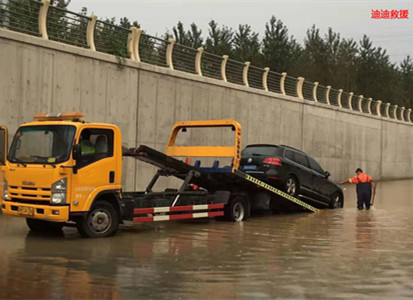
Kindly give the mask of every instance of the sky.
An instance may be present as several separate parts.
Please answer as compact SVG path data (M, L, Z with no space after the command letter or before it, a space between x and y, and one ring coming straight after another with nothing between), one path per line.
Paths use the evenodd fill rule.
M255 32L259 33L260 38L264 37L265 24L273 15L278 19L282 20L294 37L302 44L307 30L314 24L319 28L323 36L330 27L344 38L353 38L358 41L365 33L373 42L373 46L379 46L386 49L392 62L399 63L408 55L413 56L413 0L373 1L338 0L238 0L211 0L207 1L199 0L183 0L179 1L167 0L118 0L114 1L104 0L72 0L68 9L77 12L83 7L87 8L89 14L93 13L100 18L110 18L114 17L118 20L122 17L126 17L131 21L137 21L148 35L161 36L169 29L170 33L179 20L187 28L194 21L202 31L204 38L208 35L208 23L213 19L220 25L225 25L232 28L237 28L239 24L249 24ZM408 19L372 19L372 10L408 10Z

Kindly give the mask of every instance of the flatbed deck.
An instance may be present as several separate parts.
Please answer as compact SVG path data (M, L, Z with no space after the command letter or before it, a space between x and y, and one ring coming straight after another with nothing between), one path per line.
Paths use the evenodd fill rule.
M232 171L232 167L219 168L217 164L210 168L202 168L190 165L142 144L140 147L128 149L123 155L138 159L159 168L155 175L144 192L123 193L123 199L127 207L125 218L137 222L144 222L160 220L184 219L183 215L190 216L189 213L194 210L200 210L199 216L222 216L224 207L230 200L232 194L238 194L242 193L246 195L259 191L275 194L300 206L314 212L318 210L304 202L289 195L257 179L238 170ZM160 176L173 176L183 180L182 186L178 189L167 189L163 192L152 192L153 187ZM156 219L155 213L161 213L163 217ZM181 216L173 216L177 214Z

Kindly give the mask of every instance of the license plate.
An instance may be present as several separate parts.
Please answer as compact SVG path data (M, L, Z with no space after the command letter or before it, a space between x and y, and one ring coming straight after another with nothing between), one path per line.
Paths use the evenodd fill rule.
M244 170L255 170L256 169L256 165L244 165Z
M22 215L29 216L33 216L34 214L34 208L30 207L20 206L18 208L18 213Z

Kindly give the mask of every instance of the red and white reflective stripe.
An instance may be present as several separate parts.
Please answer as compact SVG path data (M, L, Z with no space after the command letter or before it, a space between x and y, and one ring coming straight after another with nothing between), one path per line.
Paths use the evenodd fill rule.
M150 216L144 217L136 217L132 220L136 223L151 222L159 221L178 220L184 219L201 218L210 217L221 216L225 215L223 211L217 211L213 212L208 212L183 214L167 215Z
M194 205L184 206L164 207L144 208L140 208L134 209L134 214L151 214L155 213L174 212L190 211L197 210L203 210L218 209L222 209L224 208L224 204L209 204L204 205Z

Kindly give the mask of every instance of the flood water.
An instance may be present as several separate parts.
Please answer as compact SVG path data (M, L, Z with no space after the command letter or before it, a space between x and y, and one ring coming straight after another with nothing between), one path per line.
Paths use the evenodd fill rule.
M65 298L79 299L83 298L102 299L112 298L133 299L196 299L413 299L413 212L412 203L413 181L379 183L374 209L367 211L356 211L354 186L346 186L345 208L337 210L325 210L319 213L256 216L243 223L232 223L209 220L149 224L136 227L123 227L116 236L104 239L81 239L74 228L66 228L61 236L40 236L30 234L23 219L11 218L0 215L0 298Z

